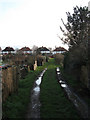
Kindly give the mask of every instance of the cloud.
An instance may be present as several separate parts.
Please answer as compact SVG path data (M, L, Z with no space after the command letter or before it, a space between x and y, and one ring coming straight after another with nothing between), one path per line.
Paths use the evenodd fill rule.
M4 12L2 10L0 14L2 14L0 18L0 41L2 46L9 46L7 45L14 46L33 46L34 44L40 46L53 46L53 48L56 44L57 46L62 45L60 40L58 39L57 34L59 34L61 35L59 28L60 25L62 25L61 20L59 19L63 18L66 23L66 16L65 12L68 11L72 11L74 5L76 5L74 0L67 0L70 2L68 2L65 0L61 1L63 0L0 0L0 4L3 3L1 9L3 10L3 8L5 5L4 3L6 3L6 9ZM76 2L78 5L77 1L81 2L80 1L82 0L77 0Z

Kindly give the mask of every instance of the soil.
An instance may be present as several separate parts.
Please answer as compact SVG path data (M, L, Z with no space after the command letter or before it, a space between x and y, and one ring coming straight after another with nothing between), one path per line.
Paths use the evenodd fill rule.
M35 119L40 118L40 106L41 106L39 98L40 92L40 86L44 72L48 69L46 69L43 71L42 72L38 77L35 82L33 88L31 92L30 99L30 103L29 103L26 115L26 119L31 119L29 118Z
M90 118L89 114L90 116L90 110L89 112L90 108L89 106L88 108L88 105L86 101L84 100L89 100L88 96L89 98L89 95L87 89L83 88L80 86L77 88L72 88L68 85L70 84L66 82L68 81L65 81L62 75L60 74L61 75L57 74L58 81L60 81L60 80L66 83L64 83L64 84L59 82L61 86L65 91L66 92L68 97L73 103L77 109L77 111L78 109L82 118ZM58 71L57 72L58 74Z

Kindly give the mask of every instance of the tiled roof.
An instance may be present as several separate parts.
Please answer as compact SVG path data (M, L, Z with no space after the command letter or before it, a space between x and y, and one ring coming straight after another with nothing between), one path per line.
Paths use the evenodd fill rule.
M57 48L52 51L67 51L65 48L61 47L57 47Z
M16 51L11 47L7 47L3 50L1 51Z
M28 47L24 47L19 50L21 51L33 51Z
M49 51L49 49L46 49L48 48L41 46L43 47L38 48L38 50L43 51Z

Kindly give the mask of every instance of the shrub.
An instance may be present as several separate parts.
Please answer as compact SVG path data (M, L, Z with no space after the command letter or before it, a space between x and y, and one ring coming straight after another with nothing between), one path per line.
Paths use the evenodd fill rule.
M64 55L60 54L56 54L54 57L57 64L59 64L63 65Z
M39 55L37 55L37 64L38 66L42 66L43 63L47 61L46 60L45 56Z

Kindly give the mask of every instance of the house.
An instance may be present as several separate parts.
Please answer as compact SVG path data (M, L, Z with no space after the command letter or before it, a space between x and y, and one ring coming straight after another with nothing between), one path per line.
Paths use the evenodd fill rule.
M0 66L2 63L2 50L0 46Z
M17 51L24 54L31 54L32 52L32 50L28 47L23 47Z
M0 46L0 54L2 50Z
M3 51L2 49L2 54L15 53L15 50L11 47L6 47Z
M2 50L0 46L0 57L2 54Z
M51 53L50 52L50 50L45 47L41 46L43 47L40 47L36 50L42 54L46 53L47 54Z
M52 53L55 54L59 53L63 53L67 51L65 48L61 47L58 47L54 49Z

